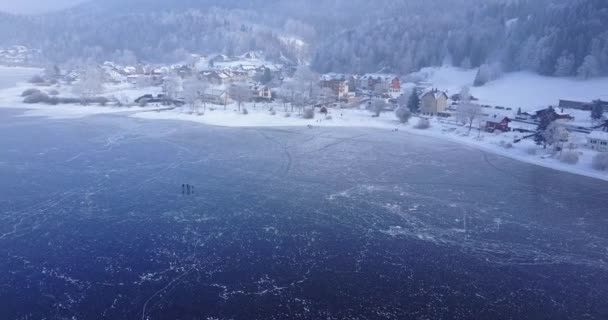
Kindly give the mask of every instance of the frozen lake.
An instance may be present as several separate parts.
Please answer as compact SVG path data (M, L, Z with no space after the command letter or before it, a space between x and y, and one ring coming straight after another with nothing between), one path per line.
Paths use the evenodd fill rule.
M52 120L19 116L20 111L0 110L0 315L5 319L608 319L608 183L524 164L454 144L413 135L368 129L249 129L217 128L182 122L138 120L120 116L99 116L76 120ZM182 195L184 182L196 186L194 195Z

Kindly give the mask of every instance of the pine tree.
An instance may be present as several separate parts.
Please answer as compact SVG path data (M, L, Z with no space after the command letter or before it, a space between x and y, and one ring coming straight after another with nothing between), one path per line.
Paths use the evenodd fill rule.
M540 117L538 126L535 138L535 142L539 145L543 145L545 149L547 145L546 132L552 123L556 120L555 113L550 112L554 110L550 107L550 108L547 112L543 112Z
M597 100L593 102L593 103L591 111L591 118L596 121L598 121L602 119L604 111L604 109L599 100Z
M418 90L415 88L410 96L407 107L413 113L418 113L420 109L420 96L419 98Z
M265 68L261 79L261 83L263 84L267 84L271 82L272 80L272 75L269 68Z

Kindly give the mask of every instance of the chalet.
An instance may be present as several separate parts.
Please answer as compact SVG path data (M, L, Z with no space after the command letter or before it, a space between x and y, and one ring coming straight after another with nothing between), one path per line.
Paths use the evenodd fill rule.
M269 101L273 99L272 91L268 86L260 85L256 85L252 87L253 95L254 93L254 98L258 101Z
M592 131L587 137L587 146L590 148L599 152L608 152L608 132L598 131Z
M485 130L488 132L497 132L495 131L508 132L512 130L509 125L512 120L508 117L503 115L495 114L490 114L492 115L485 116L483 120L485 123Z
M431 89L422 94L421 99L421 113L431 115L436 115L445 114L448 106L448 96L445 92L435 89Z

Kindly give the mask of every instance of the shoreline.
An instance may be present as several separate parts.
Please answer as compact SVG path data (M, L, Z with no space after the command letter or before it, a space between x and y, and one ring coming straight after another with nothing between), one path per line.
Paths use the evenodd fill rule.
M312 124L313 127L332 128L349 128L388 129L392 130L397 129L408 134L421 136L459 144L471 148L528 164L558 171L601 180L608 182L608 172L603 172L599 171L595 172L578 168L574 165L565 164L553 159L532 158L515 154L505 149L489 146L483 143L476 143L467 139L460 139L451 135L427 129L423 130L417 129L413 127L412 121L406 125L400 124L396 119L393 123L385 124L379 123L372 125L361 125L361 126L341 124L318 125ZM186 121L209 126L240 128L275 128L306 127L306 124L278 125L263 125L265 126L253 125L246 126L238 125L226 125L207 123L196 118L199 116L189 115L185 114L177 117L173 116L148 117L142 112L131 115L130 117L147 120L182 121ZM432 124L436 125L439 123L433 122Z
M162 111L157 113L157 108L143 109L139 107L121 108L109 107L72 106L62 108L60 113L53 114L43 107L39 108L23 105L7 107L2 103L0 108L22 111L21 117L39 117L54 120L67 120L99 115L120 115L132 118L153 121L184 121L212 127L247 128L284 128L297 127L304 128L310 125L323 128L356 128L386 130L392 130L396 129L409 135L420 136L459 144L466 147L478 150L524 163L553 170L600 180L608 182L608 173L599 171L595 172L590 169L581 169L574 165L562 163L555 159L543 159L537 156L533 157L515 154L511 149L502 149L497 146L464 138L429 129L422 130L414 128L412 123L405 125L401 124L396 121L384 123L331 123L323 122L319 123L294 117L290 119L291 124L281 123L271 124L234 124L230 125L217 123L203 119L207 115L201 116ZM438 122L432 122L432 126L438 126ZM247 117L246 115L234 114L239 117Z
M210 126L242 128L299 127L312 127L338 128L351 127L377 129L395 131L447 141L525 163L590 178L608 181L608 172L598 171L591 167L591 159L594 153L582 147L576 150L581 156L579 163L574 165L563 163L553 158L547 158L541 155L531 155L526 153L526 149L535 148L540 152L545 152L529 141L524 141L507 150L503 145L512 141L516 133L505 133L498 135L483 133L481 140L471 137L477 135L477 130L473 130L471 136L464 134L469 129L455 125L449 125L436 120L431 120L431 128L422 130L413 128L418 118L413 116L408 125L401 124L392 112L386 112L374 119L368 111L356 109L335 109L330 111L331 119L317 115L315 119L309 120L300 118L296 112L288 117L283 106L276 104L272 105L258 104L254 109L251 104L246 106L249 111L247 115L235 111L236 105L229 105L227 110L219 106L213 111L209 110L203 115L196 115L185 112L186 107L162 111L163 107L145 107L133 106L129 107L97 106L26 104L20 101L20 94L28 85L22 82L10 88L0 89L0 108L24 111L18 116L29 117L40 117L57 120L64 119L74 119L97 115L112 114L147 120L186 121ZM272 115L269 110L272 106L277 113ZM580 135L573 138L581 139Z

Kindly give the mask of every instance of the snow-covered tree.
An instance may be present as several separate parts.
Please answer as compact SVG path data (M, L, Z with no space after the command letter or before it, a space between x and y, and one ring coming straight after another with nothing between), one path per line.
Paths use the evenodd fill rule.
M190 107L190 111L194 113L199 113L198 106L201 100L201 96L203 89L201 85L201 81L194 77L186 79L183 83L183 97L186 104Z
M94 97L104 92L104 88L105 76L103 72L99 67L91 65L86 67L83 72L80 73L78 79L73 88L73 92L81 98L81 103L86 105Z
M457 116L458 120L462 122L463 124L468 126L468 132L470 133L476 120L480 119L483 113L480 105L468 102L466 103L462 103L458 106L457 111Z
M482 86L491 81L498 79L502 73L500 66L497 64L483 64L478 70L477 74L474 81L474 86L477 87Z
M415 126L416 129L420 129L422 130L430 128L430 120L422 117L420 117L416 125Z
M460 92L459 95L461 103L469 103L471 100L472 94L471 96L470 89L468 86L463 86L465 87L462 87Z
M560 77L566 77L572 75L575 67L575 56L567 51L564 51L557 61L555 68L555 76Z
M178 95L182 90L182 79L176 74L167 75L163 81L162 88L166 100L172 100L177 99Z
M260 82L265 85L271 82L273 78L271 72L269 68L265 68L263 73L261 77L260 78Z
M406 124L404 123L408 123L409 119L412 117L412 113L411 112L406 106L400 106L395 112L397 117L401 123Z
M545 146L551 146L563 143L568 141L569 134L567 130L559 123L554 121L541 133L542 137L543 137Z
M601 120L603 117L604 112L604 108L601 103L601 101L594 101L592 107L591 112L591 116L592 120L596 121L596 122Z
M407 106L409 110L413 113L418 113L420 109L420 97L417 89L415 87L409 98L409 100Z
M600 72L600 67L597 58L592 55L587 55L589 56L586 56L583 63L579 68L577 72L579 78L584 79L588 79L599 76Z
M384 110L387 106L387 102L383 99L373 99L371 103L371 110L370 110L374 115L374 117L379 117L380 115Z
M319 97L322 89L318 86L319 80L319 75L315 72L311 70L309 66L299 66L295 73L292 80L294 83L294 88L296 92L296 96L300 96L304 104L311 104L315 102Z
M44 70L44 77L49 80L53 80L56 79L61 76L61 72L60 68L56 65L48 65Z
M251 90L246 83L237 83L230 86L229 91L229 95L231 99L237 102L239 111L240 113L242 104L251 100L253 95Z

